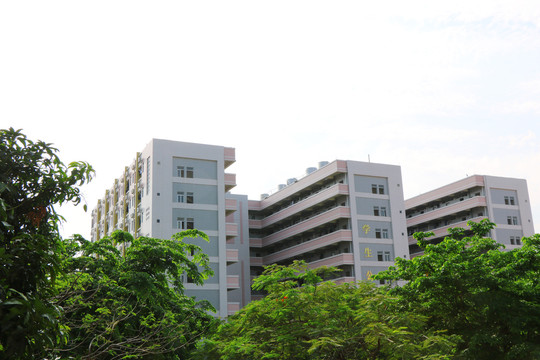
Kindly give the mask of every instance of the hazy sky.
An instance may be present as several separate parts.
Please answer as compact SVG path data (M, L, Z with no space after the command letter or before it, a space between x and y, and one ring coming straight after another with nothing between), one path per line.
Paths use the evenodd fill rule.
M401 165L406 198L473 174L527 178L537 232L540 224L540 1L386 1L382 2L340 1L75 1L0 1L0 128L23 128L27 136L56 144L64 161L86 160L98 171L93 183L82 188L90 210L152 137L235 147L237 162L227 170L237 174L235 193L244 193L255 199L322 160L361 160ZM80 233L89 238L90 214L68 206L61 210L67 220L62 234Z

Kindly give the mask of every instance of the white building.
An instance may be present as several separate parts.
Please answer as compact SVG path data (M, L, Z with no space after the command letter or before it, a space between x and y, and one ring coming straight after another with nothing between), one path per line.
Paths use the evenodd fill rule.
M413 232L424 231L432 231L436 235L427 239L433 243L441 242L447 234L449 228L457 227L468 228L466 224L469 220L478 221L486 218L497 225L490 235L493 239L511 249L521 245L521 238L525 236L532 236L534 232L530 202L526 180L511 178L480 175L474 175L414 197L405 201L410 250L411 256L422 255L422 250L416 245L416 241L412 236Z
M215 273L214 277L207 280L203 286L196 286L185 279L185 294L209 300L217 310L219 316L224 317L228 315L227 290L239 288L238 275L227 276L227 265L238 261L236 250L227 251L226 240L237 236L237 224L226 222L226 213L236 211L236 200L225 200L225 194L236 185L236 178L234 174L225 173L225 169L235 161L235 152L233 148L154 139L137 155L133 164L125 169L121 177L116 180L113 186L92 212L92 241L110 234L118 228L139 236L170 239L173 234L182 230L195 228L204 232L210 237L210 243L200 239L189 240L201 246L204 252L210 256L211 267ZM233 309L238 307L233 303Z

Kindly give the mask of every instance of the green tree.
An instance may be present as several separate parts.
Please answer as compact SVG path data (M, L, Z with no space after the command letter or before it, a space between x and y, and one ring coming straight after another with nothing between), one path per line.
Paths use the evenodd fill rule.
M263 274L254 281L253 289L264 289L269 293L264 299L252 302L220 326L216 334L202 343L194 359L444 359L449 358L455 343L442 332L427 332L425 326L426 317L408 312L397 312L396 299L387 295L384 289L375 287L371 282L348 283L337 285L330 281L322 282L323 277L335 269L320 268L310 271L305 263L296 262L290 266L273 265L266 268Z
M209 313L216 310L206 301L197 302L183 294L182 276L189 276L195 284L200 284L213 273L208 264L209 258L199 247L182 241L186 237L200 237L209 240L205 234L196 230L189 230L176 234L170 241L143 237L135 239L128 233L119 231L95 242L90 242L78 237L65 241L65 251L62 255L62 269L65 275L58 279L57 305L64 309L62 321L69 329L69 340L63 347L48 350L61 358L97 360L108 359L182 359L194 346L195 342L212 329L217 320Z
M80 187L92 178L93 172L91 166L84 162L75 162L65 165L56 154L57 150L45 142L29 140L21 131L12 128L0 131L0 357L14 359L22 358L27 359L32 358L44 348L53 346L61 341L64 336L60 325L56 320L60 310L48 300L54 295L54 283L59 271L59 255L61 244L58 228L62 218L55 212L54 205L69 202L79 204L81 200Z
M408 281L404 286L392 288L391 293L400 297L403 310L419 312L429 316L429 326L433 329L447 329L449 333L460 336L461 342L459 348L461 357L472 359L540 359L540 234L523 239L523 247L508 251L503 250L504 246L485 236L495 225L486 219L479 223L469 222L472 236L465 236L465 230L460 228L451 229L450 234L444 241L436 245L428 244L424 239L433 233L414 233L420 247L424 248L424 255L409 260L397 259L396 266L376 275L376 279Z

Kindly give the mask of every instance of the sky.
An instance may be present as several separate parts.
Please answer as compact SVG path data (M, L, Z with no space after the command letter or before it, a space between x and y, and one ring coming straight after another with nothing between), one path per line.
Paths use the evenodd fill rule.
M540 226L540 1L395 1L373 2L349 1L108 1L28 1L0 1L0 128L18 127L30 138L53 143L64 162L87 160L97 170L93 181L81 189L90 210L150 140L156 138L219 145L236 148L236 163L226 171L237 174L237 186L232 192L258 199L292 177L298 177L320 161L354 160L401 165L405 199L474 174L526 178L528 183L535 225ZM90 211L86 214L81 207L63 206L60 210L66 220L61 231L64 237L77 233L90 238Z

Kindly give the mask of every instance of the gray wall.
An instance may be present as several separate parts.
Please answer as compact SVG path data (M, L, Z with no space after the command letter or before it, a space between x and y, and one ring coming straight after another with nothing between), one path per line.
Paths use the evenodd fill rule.
M384 185L385 190L384 194L388 194L388 183L386 178L382 177L376 177L359 175L355 175L354 178L355 191L363 193L372 193L372 184L380 185Z
M172 176L177 177L177 166L194 167L194 178L203 179L217 179L217 162L209 160L191 159L186 158L174 157L173 160L172 172L173 172Z
M172 222L173 228L177 229L177 217L190 218L194 218L194 228L203 231L218 231L218 211L205 210L183 209L173 209L172 214Z
M217 205L217 186L213 185L205 185L186 183L178 183L174 182L173 185L172 197L173 197L172 201L177 202L177 191L183 191L184 193L191 192L194 194L194 204L208 204Z

